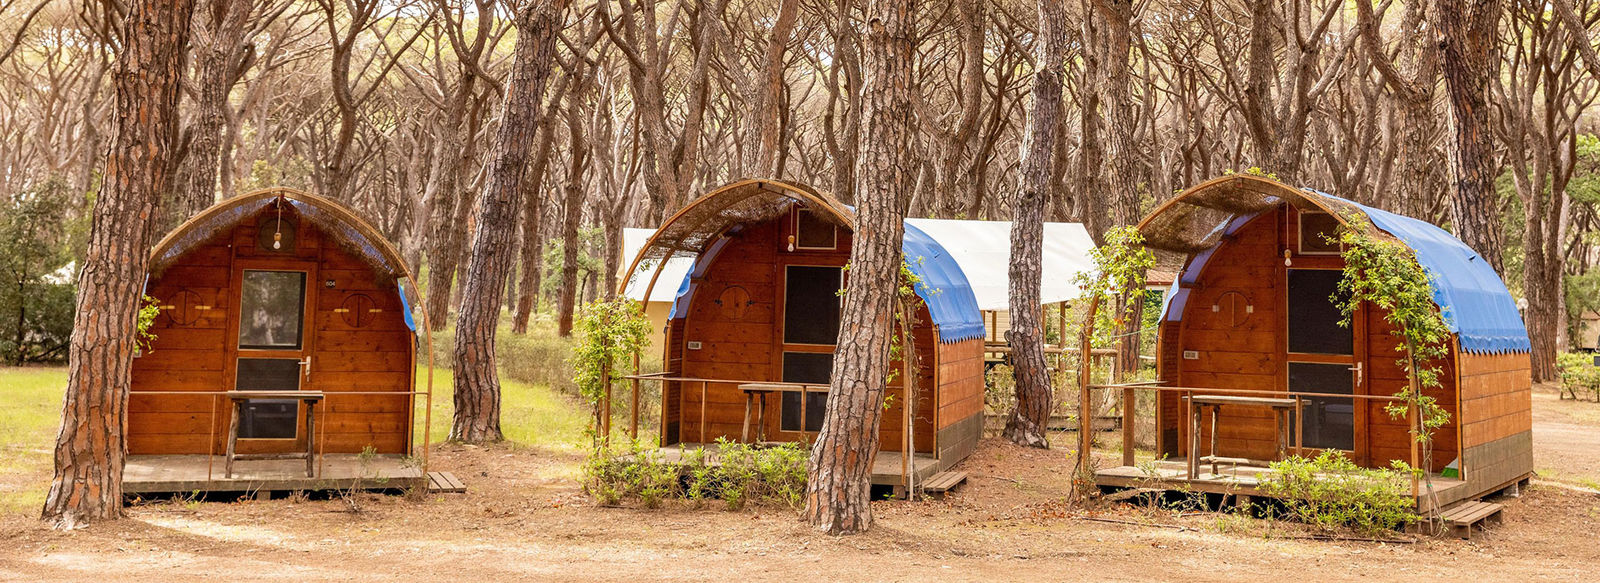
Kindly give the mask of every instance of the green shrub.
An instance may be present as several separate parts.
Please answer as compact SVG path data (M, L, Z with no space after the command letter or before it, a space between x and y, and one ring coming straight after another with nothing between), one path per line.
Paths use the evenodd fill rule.
M598 505L618 505L626 501L637 501L644 507L653 508L670 498L681 498L698 503L709 499L721 499L728 510L738 510L750 504L772 504L797 509L802 505L805 486L808 451L803 444L789 443L776 446L756 446L724 440L719 440L715 454L702 449L688 450L677 464L664 462L658 450L642 442L629 442L617 448L596 447L584 466L584 488Z
M573 371L567 360L576 342L571 338L563 338L558 335L555 323L546 315L541 314L531 321L527 335L519 335L511 332L508 318L503 321L496 339L496 359L501 373L507 377L526 383L548 386L560 392L572 395L578 394ZM455 330L452 326L433 335L434 365L440 368L452 368L455 345Z
M1571 392L1575 397L1581 394L1590 394L1595 400L1600 400L1600 368L1594 365L1594 355L1583 353L1563 353L1558 356L1558 365L1564 389Z
M1414 511L1414 500L1409 496L1411 469L1401 462L1395 462L1394 469L1365 469L1357 466L1337 451L1328 450L1313 458L1295 456L1271 464L1272 474L1263 477L1260 488L1268 495L1283 501L1289 518L1326 529L1350 528L1369 535L1400 528L1421 518Z

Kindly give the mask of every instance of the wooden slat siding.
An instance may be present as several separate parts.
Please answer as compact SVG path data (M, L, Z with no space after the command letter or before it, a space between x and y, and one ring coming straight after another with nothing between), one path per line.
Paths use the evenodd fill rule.
M985 384L983 354L983 340L979 338L940 345L939 379L942 384L939 390L939 409L940 429L956 424L973 415L981 415L984 407L984 394Z
M1181 321L1164 321L1160 326L1158 334L1158 345L1157 378L1173 385L1178 384L1181 379L1183 334ZM1160 395L1157 400L1156 421L1157 433L1155 445L1158 454L1177 455L1180 441L1180 425L1182 421L1182 408L1177 398Z
M1409 382L1407 373L1401 361L1405 354L1397 349L1400 341L1394 334L1396 328L1386 321L1387 312L1369 305L1367 313L1366 395L1392 395L1405 390ZM1411 463L1411 446L1410 425L1405 417L1395 418L1385 410L1385 402L1368 402L1366 416L1368 449L1364 464L1371 467L1384 467L1396 460ZM1440 361L1423 364L1439 371L1440 386L1424 389L1424 394L1433 398L1450 416L1450 422L1434 432L1432 447L1433 453L1431 471L1440 471L1459 456L1459 409L1456 397L1456 377L1453 359L1447 357Z
M1463 448L1468 450L1531 430L1531 376L1529 356L1525 353L1493 355L1462 352L1459 357L1461 362L1461 439Z
M132 391L226 391L234 386L227 363L238 357L227 324L237 301L231 271L235 258L287 258L318 263L317 281L307 281L317 289L306 331L313 361L313 373L304 388L330 394L318 407L319 449L327 453L359 453L370 444L379 453L407 453L413 420L409 395L338 395L343 392L411 391L414 380L414 336L404 323L403 305L393 280L372 272L366 263L337 244L333 244L308 221L299 220L298 241L293 253L270 253L255 248L257 217L182 256L165 272L151 276L150 295L165 300L184 290L194 291L211 310L202 311L197 322L179 326L168 315L156 320L154 349L134 361ZM135 395L130 395L129 454L200 454L223 451L232 402L206 395ZM376 309L367 325L353 329L336 310L353 294L368 295ZM240 442L240 453L260 453L284 449L285 442ZM332 289L325 286L327 279L336 282Z
M1283 283L1278 273L1282 263L1277 230L1280 211L1269 211L1247 224L1220 245L1191 289L1182 320L1179 341L1171 351L1178 371L1177 384L1183 386L1257 390L1284 390L1280 380L1284 365L1280 351L1283 320ZM1270 413L1250 407L1222 407L1216 421L1219 429L1216 454L1231 457L1271 458L1275 450ZM1178 433L1176 444L1164 439L1166 447L1177 446L1177 450L1162 452L1175 456L1186 455L1188 421L1182 418L1184 409L1177 394L1162 395L1163 422L1176 426ZM1237 327L1226 320L1226 314L1211 310L1228 291L1242 294L1254 309ZM1203 422L1201 438L1203 452L1210 452L1210 415ZM1184 350L1198 351L1197 360L1182 360Z
M1473 497L1486 495L1510 483L1527 477L1534 471L1534 463L1532 452L1532 433L1530 429L1500 439L1466 448L1462 457L1463 467L1463 476L1468 483L1470 492Z

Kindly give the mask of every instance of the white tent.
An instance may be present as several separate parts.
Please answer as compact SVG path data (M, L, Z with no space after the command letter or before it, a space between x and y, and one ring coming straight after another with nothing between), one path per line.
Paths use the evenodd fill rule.
M1009 305L1010 221L994 221L924 219L906 219L909 223L924 231L947 250L961 267L973 289L980 311L1008 311ZM1053 304L1079 298L1080 291L1074 280L1079 272L1091 270L1093 265L1089 255L1095 244L1081 223L1045 223L1042 259L1041 304Z
M685 277L692 268L694 261L694 257L675 257L667 261L651 293L650 302L672 302ZM621 269L626 270L656 230L645 228L624 228L623 233ZM659 265L642 265L636 277L628 282L624 295L630 299L639 300L644 299L644 294ZM627 277L624 272L620 277Z

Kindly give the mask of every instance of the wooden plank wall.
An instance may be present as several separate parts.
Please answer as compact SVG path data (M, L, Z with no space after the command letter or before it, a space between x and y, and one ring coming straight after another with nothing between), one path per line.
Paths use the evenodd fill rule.
M404 323L403 305L394 280L377 274L364 262L307 221L298 221L298 241L292 252L277 252L257 246L257 223L267 215L265 211L180 258L167 271L152 276L149 292L165 305L183 297L198 298L206 306L192 322L181 323L190 317L168 312L157 319L153 349L134 361L132 391L223 391L233 389L233 363L240 354L230 323L236 316L238 292L232 288L236 260L245 260L267 269L276 260L288 267L301 262L314 262L317 272L308 284L308 298L315 302L306 321L306 344L311 347L312 373L303 388L331 394L318 410L319 437L326 453L359 453L370 444L378 453L409 453L412 419L409 396L356 395L338 396L337 392L410 392L414 383L414 336ZM212 396L134 395L130 398L129 451L133 454L200 454L223 451L230 412L226 399L216 399L215 426L211 426L213 402ZM347 300L358 294L370 299L371 318L353 326L337 309L345 308ZM284 442L240 443L241 452L286 450ZM286 219L296 220L292 210L285 212Z
M1179 386L1253 390L1287 391L1285 268L1282 253L1286 245L1294 248L1285 232L1294 233L1295 213L1283 207L1265 212L1226 238L1190 289L1181 322L1166 322L1160 327L1159 377ZM1391 459L1410 460L1410 442L1405 419L1391 419L1380 402L1372 402L1356 415L1356 462L1369 466L1387 466ZM1260 408L1224 407L1217 421L1218 455L1271 459L1276 438L1270 414ZM1365 317L1366 336L1357 340L1365 352L1365 380L1358 393L1389 395L1404 387L1405 373L1396 362L1395 340L1381 312L1369 308ZM1452 423L1436 432L1433 469L1437 471L1457 457L1462 449L1456 421L1458 411L1452 362L1440 362L1442 387L1427 391L1452 413ZM1179 396L1169 393L1163 395L1158 406L1159 452L1175 457L1185 456L1187 424ZM1342 260L1332 256L1295 256L1294 268L1341 268ZM1238 324L1225 308L1224 294L1232 298L1242 297L1251 310ZM1201 433L1202 451L1209 449L1209 416ZM1196 351L1198 359L1184 360L1183 351Z
M1281 276L1282 260L1277 229L1282 211L1268 211L1241 228L1219 247L1190 291L1177 346L1165 352L1174 362L1178 386L1258 390L1283 390L1283 326L1284 282ZM1270 459L1276 446L1271 414L1259 408L1224 407L1218 418L1218 455ZM1179 396L1168 393L1161 398L1165 418L1175 420L1180 430L1176 451L1163 451L1176 458L1186 455L1181 446L1187 440ZM1229 293L1240 294L1251 309L1236 326L1230 312L1212 310ZM1185 361L1181 356L1186 349L1198 352L1199 359ZM1209 429L1201 436L1203 444L1210 442Z
M1531 362L1527 353L1483 354L1460 352L1461 438L1463 450L1463 476L1476 494L1485 494L1530 474L1534 469L1531 428Z
M686 377L762 381L774 381L782 379L782 273L787 265L843 265L848 261L850 233L841 229L837 249L829 251L808 250L786 251L789 215L780 219L743 227L716 256L696 285L684 319L673 321L667 352L669 359L681 351L682 361L676 372ZM742 433L745 408L744 396L734 383L709 383L705 389L705 434L700 434L702 399L699 382L668 388L670 399L677 390L676 404L665 404L666 424L678 423L677 442L709 442L721 437L738 439ZM934 412L939 403L933 383L934 350L944 350L936 343L931 322L925 309L919 318L917 350L922 363L915 430L916 451L932 452L934 447ZM898 381L889 387L891 406L884 411L880 436L881 450L901 451L904 421L902 390ZM780 432L780 406L776 395L768 399L766 414L768 440L797 440L807 437L798 432ZM740 315L737 310L726 310L718 301L729 287L742 287L750 302ZM980 404L981 408L981 352L978 353ZM700 350L686 349L687 342L700 342ZM814 347L813 351L829 351L828 347Z

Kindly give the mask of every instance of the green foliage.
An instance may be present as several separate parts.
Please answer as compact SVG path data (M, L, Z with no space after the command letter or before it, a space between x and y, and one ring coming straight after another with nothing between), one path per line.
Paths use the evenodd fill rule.
M579 311L574 328L579 340L572 353L571 360L580 395L591 404L599 403L606 389L605 378L608 374L612 383L618 382L617 373L625 370L624 365L635 353L650 345L650 323L637 302L626 298L599 301L583 306Z
M568 359L573 350L575 339L562 337L557 333L554 321L549 318L537 318L531 322L527 335L512 334L508 317L501 322L495 345L496 361L503 379L508 378L534 385L543 385L567 394L576 394L577 389L573 381L574 375ZM442 368L452 368L455 343L455 332L453 327L433 334L432 342L435 365Z
M797 509L801 508L806 480L807 449L800 442L772 446L757 446L719 439L714 455L703 449L687 450L677 464L666 463L658 450L642 442L632 441L615 448L602 446L594 448L583 469L585 490L601 505L618 505L632 499L647 508L655 508L667 499L682 498L697 503L720 498L727 510L737 510L751 504L771 504Z
M1580 338L1588 332L1584 325L1584 317L1588 315L1600 315L1600 269L1592 269L1582 274L1576 275L1565 275L1564 280L1564 290L1567 309L1567 328L1569 336L1576 346L1595 346L1596 338L1583 339L1587 343L1577 344Z
M1084 299L1100 298L1103 307L1096 311L1096 319L1092 332L1095 345L1104 346L1114 343L1116 330L1122 325L1121 316L1145 300L1145 272L1156 264L1154 254L1144 246L1144 238L1134 226L1124 226L1109 230L1105 236L1106 243L1090 251L1095 268L1094 272L1080 272L1074 276L1074 280L1084 292Z
M1584 353L1563 353L1558 356L1558 367L1564 388L1570 391L1575 396L1586 393L1591 394L1595 400L1600 401L1600 367L1595 366L1593 360L1595 355Z
M143 295L137 316L136 331L136 342L140 351L148 351L158 337L151 330L154 323L160 312L160 308L157 299L148 295Z
M905 355L904 345L908 343L915 344L915 318L925 303L917 293L919 287L926 294L935 295L943 291L925 284L920 275L913 271L911 261L902 259L899 271L900 282L896 288L896 323L899 333L891 337L891 362L902 362ZM892 383L901 375L904 367L892 367L886 378L886 383ZM918 256L915 261L918 266L925 264L926 258ZM885 398L884 407L886 411L890 404L891 394Z
M1417 261L1413 251L1398 241L1376 238L1364 217L1346 215L1350 228L1342 229L1336 241L1343 245L1344 272L1333 301L1340 304L1344 314L1342 325L1349 326L1358 308L1365 302L1383 311L1386 322L1391 324L1397 337L1396 349L1403 357L1398 361L1413 381L1395 395L1401 400L1387 403L1386 410L1393 418L1405 417L1413 405L1419 412L1424 427L1415 438L1422 444L1430 443L1433 431L1449 422L1449 412L1424 393L1426 389L1441 387L1438 367L1429 365L1446 357L1451 333L1439 308L1434 304L1430 277Z
M75 273L71 267L86 224L87 199L77 194L61 179L52 178L23 191L0 197L0 355L11 364L63 360L70 339L76 290Z
M615 242L606 242L604 229L599 227L581 227L579 231L579 247L577 260L578 268L577 281L584 281L590 273L604 274L604 257L591 252L596 249L604 249ZM545 242L542 260L545 276L541 281L540 292L543 296L553 298L558 294L562 281L561 275L564 265L564 242L559 238L551 238Z
M1414 504L1409 495L1409 480L1414 471L1398 460L1393 469L1362 469L1338 452L1329 449L1310 459L1296 456L1270 464L1271 474L1262 477L1261 489L1270 496L1283 500L1290 518L1326 529L1351 528L1364 534L1373 535L1396 529L1419 519L1414 510Z
M1274 173L1268 172L1260 167L1252 166L1245 170L1243 174L1251 176L1266 178L1276 181L1283 182ZM1240 173L1232 169L1225 169L1222 174L1231 176Z

